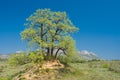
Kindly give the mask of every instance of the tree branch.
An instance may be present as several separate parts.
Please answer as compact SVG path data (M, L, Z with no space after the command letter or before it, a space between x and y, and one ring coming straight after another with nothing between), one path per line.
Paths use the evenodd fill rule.
M57 57L57 55L60 49L61 48L59 48L56 53L55 56L55 60Z

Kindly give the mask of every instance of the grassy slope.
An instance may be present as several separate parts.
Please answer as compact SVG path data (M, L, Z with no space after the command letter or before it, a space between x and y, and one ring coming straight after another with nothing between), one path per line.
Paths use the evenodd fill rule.
M31 67L31 64L27 64L20 66L13 67L9 65L6 61L1 61L0 64L0 80L11 80L11 79L19 74L23 73L26 71L26 67L27 69L30 65Z
M120 78L120 72L117 72L116 73L116 68L117 70L118 71L118 66L120 71L120 61L112 61L114 62L108 61L103 62L105 61L100 61L98 62L94 62L80 63L72 64L70 65L78 70L76 71L78 71L82 74L77 74L80 76L75 75L70 75L68 76L72 76L70 77L74 79L75 76L76 76L75 80L119 80ZM114 70L110 70L110 68L114 68ZM114 66L110 66L113 65L114 64Z
M71 63L69 69L71 71L68 71L68 69L62 69L58 71L60 72L56 75L54 76L56 76L54 80L119 80L120 78L120 61L92 61L94 62L78 63ZM8 62L0 62L0 80L2 80L3 77L3 80L5 80L5 78L10 78L10 79L18 74L22 73L24 71L26 71L24 70L32 64L27 64L22 66L12 67L11 67L6 63ZM49 78L48 80L50 80Z

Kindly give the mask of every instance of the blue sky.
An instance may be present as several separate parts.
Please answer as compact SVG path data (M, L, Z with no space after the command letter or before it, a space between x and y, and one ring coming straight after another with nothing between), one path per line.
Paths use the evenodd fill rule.
M120 59L120 4L119 6L120 2L119 0L0 0L0 53L12 53L19 50L26 50L26 46L27 47L24 41L22 41L20 36L20 32L24 30L25 27L23 26L25 22L25 19L31 15L36 10L40 8L42 9L46 8L50 8L53 11L66 11L69 17L76 26L80 28L80 31L72 35L74 39L75 39L77 44L76 45L79 50L86 50L91 51L95 53L99 56L106 59Z

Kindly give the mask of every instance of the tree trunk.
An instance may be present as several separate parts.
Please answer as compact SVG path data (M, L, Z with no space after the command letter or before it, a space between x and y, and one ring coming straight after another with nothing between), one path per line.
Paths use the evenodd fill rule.
M43 41L43 24L41 24L41 36L42 42L41 43L42 47L41 45L42 53L45 57L44 52Z
M47 56L50 56L50 50L48 46L47 51Z
M52 46L51 51L51 56L53 56L53 52L54 48Z
M56 53L55 55L55 59L57 59L57 55L60 49L61 48L59 48Z
M51 51L51 56L53 56L53 52L54 48L52 44L52 46ZM52 36L52 43L54 42L54 36Z

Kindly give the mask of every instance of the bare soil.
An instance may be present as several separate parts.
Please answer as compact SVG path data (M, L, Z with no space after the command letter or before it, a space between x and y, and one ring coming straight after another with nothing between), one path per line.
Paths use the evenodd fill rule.
M45 61L43 65L42 66L41 68L39 65L36 65L31 69L25 73L20 76L19 75L16 79L15 77L15 80L55 80L55 75L59 72L57 70L65 67L64 66L64 65L59 62L58 60L53 60L55 61Z

